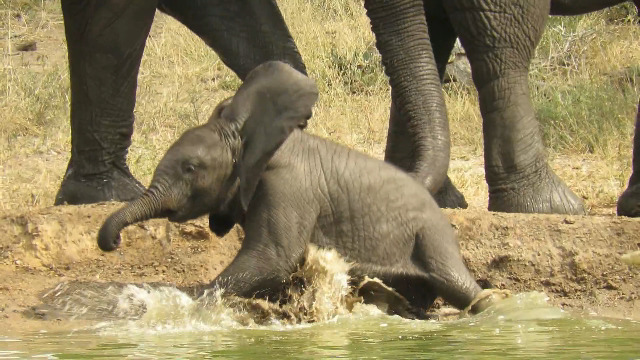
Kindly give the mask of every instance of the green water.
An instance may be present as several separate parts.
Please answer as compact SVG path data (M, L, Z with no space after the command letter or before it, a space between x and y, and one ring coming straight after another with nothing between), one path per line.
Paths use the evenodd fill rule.
M160 294L151 292L144 295L146 314L135 318L104 321L88 327L64 332L27 332L0 336L0 358L43 358L76 359L105 357L156 358L286 358L431 359L450 358L489 359L501 358L544 359L640 359L640 323L635 321L608 319L570 314L547 304L543 293L519 294L474 317L445 321L415 321L385 315L371 306L359 306L351 313L337 315L326 321L293 325L286 325L274 321L266 326L240 324L233 313L223 309L209 310L216 313L205 316L202 311L193 311L193 303L176 291Z

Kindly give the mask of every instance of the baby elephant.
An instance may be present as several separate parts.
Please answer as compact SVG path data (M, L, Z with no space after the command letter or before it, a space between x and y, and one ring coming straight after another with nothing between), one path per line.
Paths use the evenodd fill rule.
M170 221L181 222L209 214L210 227L217 235L224 235L236 222L244 228L245 239L235 259L209 286L223 288L226 292L240 296L276 298L303 260L307 244L313 244L320 248L333 248L354 265L350 271L354 278L376 277L405 297L417 313L427 310L438 295L461 310L471 305L471 312L482 311L494 298L480 295L482 291L463 262L452 227L427 190L407 174L392 165L302 131L311 115L318 93L314 82L284 63L267 62L254 69L234 96L219 104L206 124L188 130L172 145L156 168L152 181L146 193L111 215L99 230L98 243L103 251L113 251L120 243L119 231L130 224L152 218L167 217Z

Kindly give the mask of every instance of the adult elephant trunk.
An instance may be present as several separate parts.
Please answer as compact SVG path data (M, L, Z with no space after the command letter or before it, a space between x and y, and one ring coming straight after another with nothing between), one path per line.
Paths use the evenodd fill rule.
M365 7L369 16L379 52L392 89L392 104L385 160L392 163L409 172L425 185L432 195L440 188L446 178L449 162L450 150L449 129L444 98L430 40L422 1L408 0L385 1L377 0L365 0Z
M98 244L101 250L106 251L113 251L120 245L120 231L127 226L134 223L154 218L164 217L162 203L156 189L148 189L142 196L126 205L122 208L112 214L104 223L100 229L98 235Z

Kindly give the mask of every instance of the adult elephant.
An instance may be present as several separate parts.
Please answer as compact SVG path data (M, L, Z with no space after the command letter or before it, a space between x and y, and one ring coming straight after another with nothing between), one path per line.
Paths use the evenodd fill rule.
M140 195L145 189L130 173L125 160L131 140L138 71L144 47L156 9L175 17L205 41L242 80L251 69L268 60L283 60L305 74L305 66L275 1L259 0L227 1L223 0L203 1L159 0L132 1L126 0L62 0L62 6L69 57L71 85L71 158L54 204L82 204L109 200L128 201ZM382 55L394 91L394 128L404 129L401 136L391 136L389 148L396 156L389 159L412 172L434 193L445 179L449 158L449 135L443 98L433 58L421 2L403 2L367 1ZM391 10L396 16L384 15Z
M562 213L585 213L582 201L555 175L548 165L540 131L529 96L527 76L530 61L543 30L550 8L549 0L450 0L365 0L365 5L392 90L391 112L385 159L412 174L436 195L440 205L452 207L463 205L465 200L446 177L449 159L449 131L440 80L456 38L460 38L470 60L474 82L478 90L483 123L486 177L489 188L489 210L513 212ZM144 43L156 8L171 14L190 28L217 52L226 64L243 79L248 70L267 60L285 60L304 73L304 66L274 1L195 1L182 4L178 0L134 2L120 0L72 2L65 0L62 5L69 46L72 89L72 157L55 203L83 203L107 200L129 200L142 192L142 186L130 175L125 159L131 136L137 71Z
M553 0L549 1L471 0L454 0L450 1L424 0L426 21L440 78L442 79L455 39L459 37L470 62L474 84L478 92L483 123L485 170L489 191L489 211L555 213L585 214L583 203L553 172L548 165L538 123L535 117L528 89L528 72L531 59L542 34L548 15L575 15L590 12L626 2L622 0ZM634 141L633 172L628 187L618 200L618 215L640 216L640 124L637 120ZM464 198L448 178L435 196L442 207L467 207ZM402 164L402 152L389 145L406 136L399 121L394 121L394 110L392 105L386 160ZM406 29L418 31L418 27L411 23ZM640 7L640 0L634 0L635 5ZM390 17L398 15L389 10ZM370 15L375 32L374 17ZM376 33L378 45L381 37Z
M223 61L242 79L256 65L271 59L284 60L304 74L305 66L274 1L255 1L251 2L156 0L133 1L125 0L63 0L61 3L68 49L71 89L71 158L54 204L75 204L92 203L110 200L126 201L134 199L144 191L144 187L132 176L126 163L126 158L133 130L137 77L144 47L156 9L170 14L190 28L218 53Z

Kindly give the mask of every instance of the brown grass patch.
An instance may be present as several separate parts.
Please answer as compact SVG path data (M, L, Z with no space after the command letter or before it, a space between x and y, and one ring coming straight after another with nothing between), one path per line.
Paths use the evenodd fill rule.
M611 207L625 185L630 172L631 136L636 103L640 93L640 27L610 11L582 17L551 20L532 68L532 92L556 172L593 208ZM3 68L0 87L0 208L17 210L51 205L65 168L70 146L66 49L61 15L58 2L0 1L0 38ZM381 158L384 150L390 100L387 80L383 73L365 12L360 1L315 0L303 3L284 0L279 3L312 77L317 81L321 93L310 128L311 132ZM158 12L148 41L140 73L135 130L129 161L133 172L144 183L148 183L157 162L169 145L187 128L205 121L218 102L233 93L240 82L202 41L173 19ZM475 90L456 85L447 87L446 94L453 143L451 176L473 207L486 208L486 186L483 173L481 123ZM17 51L17 45L34 40L38 49L28 52Z

